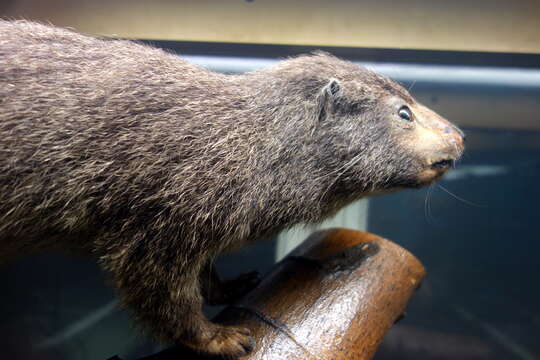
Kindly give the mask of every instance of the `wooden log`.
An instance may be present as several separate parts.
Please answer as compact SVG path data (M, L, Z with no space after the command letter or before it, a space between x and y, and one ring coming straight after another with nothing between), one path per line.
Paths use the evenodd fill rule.
M238 302L222 311L214 320L220 323L249 327L257 343L253 352L241 359L259 360L318 360L327 359L340 360L371 359L386 332L403 313L407 303L425 274L425 270L419 261L404 249L389 241L369 233L344 229L330 229L315 233L272 269L259 286ZM143 359L145 360L186 359L201 359L208 358L193 353L188 349L174 347Z

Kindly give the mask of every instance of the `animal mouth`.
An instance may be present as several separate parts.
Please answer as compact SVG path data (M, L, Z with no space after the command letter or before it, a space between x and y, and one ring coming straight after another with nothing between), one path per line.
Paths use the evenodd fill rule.
M433 183L440 179L450 168L454 166L455 160L453 159L443 159L432 163L425 168L417 174L416 185L415 187L420 187L428 185Z
M431 163L431 168L444 171L448 169L454 165L454 160L450 159L445 159L433 163L432 165Z

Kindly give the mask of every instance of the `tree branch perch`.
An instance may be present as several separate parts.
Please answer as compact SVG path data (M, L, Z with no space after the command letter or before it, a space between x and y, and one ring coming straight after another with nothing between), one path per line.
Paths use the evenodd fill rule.
M249 360L276 359L299 360L315 360L330 359L339 360L372 359L386 331L403 315L406 304L425 275L425 270L416 258L398 245L370 233L337 228L317 232L312 235L286 258L274 266L258 287L235 304L223 310L215 319L219 323L249 327L258 344L253 352L241 359ZM192 359L209 359L183 348L173 347L158 353L140 360Z

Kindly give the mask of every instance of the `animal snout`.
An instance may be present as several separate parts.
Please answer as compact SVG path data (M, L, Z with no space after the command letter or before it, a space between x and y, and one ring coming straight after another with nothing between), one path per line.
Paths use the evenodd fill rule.
M443 131L443 137L449 142L463 149L466 138L466 134L460 129L458 127L451 124L448 124L444 126Z
M434 171L442 174L455 165L455 163L461 156L464 150L464 146L466 135L462 130L452 124L445 124L445 126L437 131L443 140L441 144L442 146L435 152L435 156L431 155L431 161L428 166Z

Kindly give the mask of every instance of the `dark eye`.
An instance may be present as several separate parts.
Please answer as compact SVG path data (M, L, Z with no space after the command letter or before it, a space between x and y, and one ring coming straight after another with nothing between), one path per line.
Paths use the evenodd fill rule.
M408 106L402 106L398 111L398 115L399 115L401 119L408 121L412 121L412 113Z

